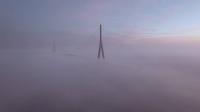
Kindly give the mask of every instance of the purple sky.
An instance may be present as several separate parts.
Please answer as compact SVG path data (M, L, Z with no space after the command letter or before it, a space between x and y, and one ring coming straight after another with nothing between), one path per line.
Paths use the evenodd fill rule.
M16 30L23 31L58 31L77 32L81 33L85 32L89 33L96 30L99 24L103 24L105 29L109 31L116 32L129 35L140 34L155 36L158 35L181 35L196 36L200 35L198 31L200 28L200 1L198 0L0 0L0 12L1 16L0 21L1 28L12 28Z

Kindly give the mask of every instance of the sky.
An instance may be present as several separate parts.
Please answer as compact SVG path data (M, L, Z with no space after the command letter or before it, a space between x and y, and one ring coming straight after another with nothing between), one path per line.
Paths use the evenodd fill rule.
M0 0L0 23L1 29L8 29L18 31L32 31L45 32L58 31L80 33L89 33L93 32L98 29L99 24L103 24L104 30L128 35L145 35L149 36L164 35L171 35L196 36L200 36L200 32L198 31L200 28L200 16L199 12L200 8L200 0Z

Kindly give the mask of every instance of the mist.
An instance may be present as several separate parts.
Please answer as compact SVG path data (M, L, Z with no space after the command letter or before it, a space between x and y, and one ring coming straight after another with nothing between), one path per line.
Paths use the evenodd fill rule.
M200 56L198 50L200 46L198 41L194 41L190 39L178 38L147 38L139 39L127 38L122 41L118 38L104 37L105 59L97 59L98 44L99 40L97 35L86 38L79 37L78 35L70 36L64 33L54 33L50 34L40 33L21 33L14 34L15 38L11 37L12 34L1 40L0 55L0 86L1 90L0 97L0 110L3 112L60 112L73 111L97 112L101 111L106 112L115 112L119 111L130 112L134 111L141 112L178 112L176 111L186 112L190 111L197 112L200 110L199 106L200 102L199 96L200 90L199 85L200 61L198 61ZM56 51L52 51L53 41L56 43Z
M96 0L0 0L0 103L0 112L200 112L200 76L200 70L200 42L199 35L200 24L199 20L200 0ZM102 40L105 58L98 58L99 42L99 24L102 24Z

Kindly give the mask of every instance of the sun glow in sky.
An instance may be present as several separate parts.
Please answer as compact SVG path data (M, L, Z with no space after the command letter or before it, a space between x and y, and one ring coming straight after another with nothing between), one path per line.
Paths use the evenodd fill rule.
M80 32L78 33L86 32L90 32L97 28L100 23L104 25L106 29L114 32L118 32L129 35L141 34L146 35L154 36L159 35L163 36L167 35L180 36L200 36L199 29L200 31L200 0L0 0L0 12L1 16L0 21L1 28L10 28L21 31L57 31Z

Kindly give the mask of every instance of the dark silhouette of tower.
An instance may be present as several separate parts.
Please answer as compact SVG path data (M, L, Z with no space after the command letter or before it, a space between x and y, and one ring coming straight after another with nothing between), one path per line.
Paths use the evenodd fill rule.
M100 23L100 38L99 47L98 54L98 58L99 60L102 56L103 60L105 58L103 46L102 35L102 25Z

